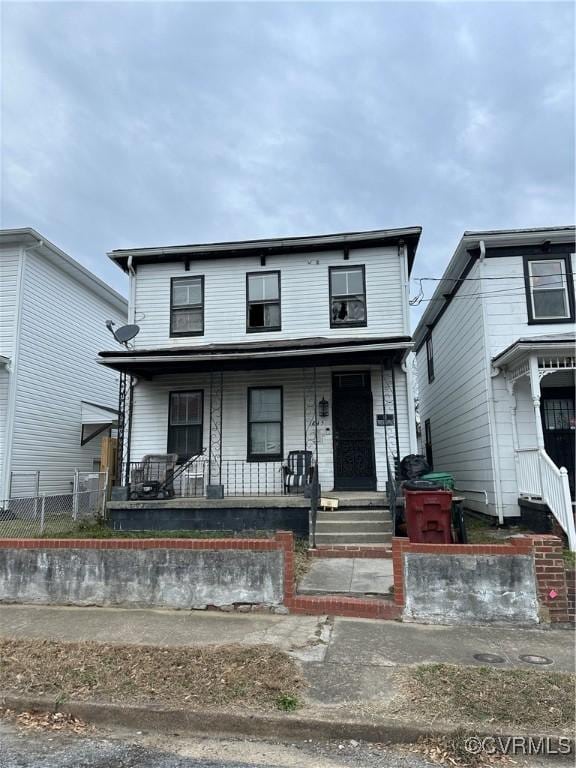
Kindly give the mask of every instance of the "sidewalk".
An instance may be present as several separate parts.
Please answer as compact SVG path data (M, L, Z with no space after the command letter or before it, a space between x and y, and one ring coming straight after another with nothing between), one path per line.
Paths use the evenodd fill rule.
M0 610L0 637L41 638L76 642L86 640L121 644L173 646L214 645L237 643L245 645L270 644L290 653L301 661L309 686L306 698L317 704L331 705L353 701L387 700L393 693L393 672L400 666L428 663L446 663L466 665L484 664L494 668L574 672L574 633L567 630L437 626L357 619L336 618L329 624L326 617L259 614L234 614L115 608L85 608L1 605ZM475 654L490 654L502 658L501 662L493 665L474 659ZM520 656L544 657L552 661L547 665L534 665L521 660Z

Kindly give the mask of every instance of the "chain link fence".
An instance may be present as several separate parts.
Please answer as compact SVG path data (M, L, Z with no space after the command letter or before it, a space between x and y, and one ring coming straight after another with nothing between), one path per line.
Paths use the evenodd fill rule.
M71 534L78 530L80 523L93 522L104 516L107 492L107 472L75 472L72 493L51 495L38 493L34 495L19 495L0 502L0 538L17 538L54 537Z

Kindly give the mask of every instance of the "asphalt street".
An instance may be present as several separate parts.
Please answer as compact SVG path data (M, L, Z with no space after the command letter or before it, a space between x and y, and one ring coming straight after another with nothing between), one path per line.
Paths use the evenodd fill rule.
M239 739L207 739L135 733L126 731L108 732L94 731L78 734L50 730L44 731L21 727L10 721L0 719L0 768L336 768L429 768L432 764L416 754L383 746L344 742L307 742L299 744L285 744Z

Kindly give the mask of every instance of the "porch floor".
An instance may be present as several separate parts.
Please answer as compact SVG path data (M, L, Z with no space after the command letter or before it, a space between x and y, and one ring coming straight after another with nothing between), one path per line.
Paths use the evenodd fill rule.
M208 499L204 497L177 497L167 500L142 500L110 501L107 505L108 509L186 509L266 508L271 507L309 508L310 500L301 494L284 494L286 495L234 496L226 496L222 499ZM387 507L387 498L385 493L381 492L330 491L321 493L323 498L339 499L339 506L359 508L374 507Z
M394 583L392 559L379 558L331 558L315 558L310 569L298 586L298 594L345 594L351 596L362 596L369 595L390 596L390 589Z

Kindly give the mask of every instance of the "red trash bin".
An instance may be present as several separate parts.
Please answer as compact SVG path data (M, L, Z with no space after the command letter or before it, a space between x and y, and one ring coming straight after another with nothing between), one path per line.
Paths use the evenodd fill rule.
M417 543L452 543L451 521L452 499L452 492L444 490L413 490L405 489L405 512L408 536L411 541Z

